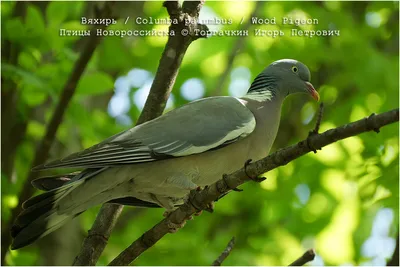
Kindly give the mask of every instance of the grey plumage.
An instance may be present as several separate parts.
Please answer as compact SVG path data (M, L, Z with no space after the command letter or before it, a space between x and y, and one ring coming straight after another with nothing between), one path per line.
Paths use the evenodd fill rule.
M36 188L43 191L50 191L58 188L70 182L71 182L72 178L77 177L76 171L75 173L59 175L48 176L39 178L32 181L32 185ZM117 198L107 202L110 203L119 204L128 206L149 207L155 207L160 208L159 204L143 201L133 197L126 197L122 198Z
M296 60L280 60L271 64L256 78L245 96L241 98L229 97L214 97L198 100L169 112L158 118L113 136L98 144L81 152L75 153L65 158L36 167L35 170L76 167L87 168L79 174L56 177L53 184L48 177L37 180L32 184L48 191L25 202L23 208L12 229L13 249L22 247L51 232L92 206L107 202L126 203L139 206L152 207L160 206L170 210L183 203L189 191L198 187L210 184L221 178L224 173L229 173L241 168L247 159L257 160L267 156L278 131L282 102L288 94L300 92L311 94L316 100L320 97L310 83L310 72L306 66Z
M75 167L92 168L148 162L168 158L200 153L210 149L217 148L244 137L251 133L255 126L253 114L235 98L229 97L216 97L195 101L178 109L173 110L162 116L117 135L113 138L92 147L81 152L75 153L63 159L55 161L36 167L35 170L65 167ZM234 133L228 137L227 133ZM169 127L172 123L175 127Z

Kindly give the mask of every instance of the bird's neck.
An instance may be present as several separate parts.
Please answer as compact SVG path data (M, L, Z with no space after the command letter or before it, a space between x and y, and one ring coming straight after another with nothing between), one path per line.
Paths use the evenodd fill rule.
M241 100L244 105L252 112L255 118L256 122L256 128L252 134L252 138L253 146L254 150L251 157L254 159L259 159L266 156L269 152L276 137L278 131L280 120L281 114L281 110L283 99L278 97L274 97L270 100L265 101L261 102L257 100L253 100L252 98L247 98L243 97Z
M265 88L262 90L249 90L247 94L240 98L242 103L246 106L252 111L255 116L257 120L264 118L266 113L274 119L279 121L280 113L281 108L285 97L280 94L279 90L275 90L271 85L269 88Z
M262 102L279 101L282 97L280 93L281 90L278 90L278 85L279 83L277 78L273 76L265 74L266 73L261 73L255 78L250 87L247 93L243 98L250 99L255 101Z
M277 96L275 92L272 90L266 90L262 91L252 91L247 93L243 98L248 99L259 102L268 102L273 101L276 97Z
M266 87L256 90L252 89L252 87L251 87L246 95L241 98L246 99L262 103L275 102L279 102L283 101L283 97L278 93L278 91L275 86L268 86L270 87Z
M279 113L282 105L283 103L284 98L277 94L274 95L270 94L258 94L250 93L252 94L247 94L244 96L240 98L242 103L246 106L256 115L262 114L267 109L268 109L274 112L276 111Z

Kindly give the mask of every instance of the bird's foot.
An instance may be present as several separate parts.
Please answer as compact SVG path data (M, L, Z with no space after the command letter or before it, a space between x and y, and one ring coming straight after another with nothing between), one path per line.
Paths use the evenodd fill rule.
M212 213L214 212L214 206L215 208L214 202L212 202L208 204L206 209L204 209L204 210L209 212ZM203 210L202 210L198 211L195 214L194 212L194 216L200 216L203 212ZM193 216L191 216L187 219L189 220L193 220Z
M244 169L246 174L249 179L255 182L259 182L258 183L265 181L267 179L264 177L256 177L250 176L247 172L247 167L252 161L252 159L248 159L245 163L244 165Z
M196 193L197 192L202 190L203 189L199 186L194 190L190 191L187 201L188 201L198 210L197 212L187 218L181 223L174 223L168 220L167 223L169 233L176 233L177 231L185 226L187 220L193 220L193 215L195 216L199 216L202 214L202 210L197 208L195 205L193 205L193 201L191 200ZM214 208L214 202L210 202L204 210L211 212L213 212ZM163 214L164 217L169 217L173 211L174 210L166 210Z
M215 201L208 203L206 209L203 210L210 212L211 213L215 212L214 211L215 206L214 202ZM200 213L201 215L201 210Z
M203 210L200 210L194 213L194 214L190 216L189 216L188 220L192 220L194 219L193 215L195 216L200 216L203 212ZM214 211L214 202L213 202L209 204L210 206L209 208L207 205L207 208L205 210L211 213Z
M202 214L202 210L200 211L199 211L195 213L194 212L194 216L200 216ZM191 217L190 215L190 219L193 219L192 215Z
M203 190L201 186L199 186L194 190L190 191L188 198L188 200L194 208L195 207L198 211L195 213L193 214L196 216L200 216L201 215L203 210L213 213L215 205L214 206L214 202L209 203L202 209L198 208L194 202L193 200L196 193L202 190ZM204 189L208 188L208 186L205 186ZM190 215L190 219L193 219L192 215L191 217Z
M186 221L183 221L183 222L179 224L173 223L169 221L167 224L169 233L175 233L180 229L184 227L186 223Z
M194 216L200 216L202 214L202 210L197 211L195 214L194 212ZM196 188L196 192L201 191L202 190L201 186L199 186ZM193 218L193 216L191 216L190 215L189 220L192 220Z
M242 190L244 189L240 189L236 187L233 187L229 186L229 185L226 179L227 178L227 174L223 174L223 180L227 188L233 191L240 192L244 191Z
M184 227L186 223L186 220L181 223L174 223L170 221L167 221L167 225L169 229L169 233L175 233L180 229ZM164 217L166 218L170 216L170 214L174 211L170 211L166 210L163 214ZM192 218L187 218L190 219Z
M167 218L173 211L166 210L165 212L164 210L163 217Z
M174 223L170 221L169 220L167 224L170 233L176 233L177 231L185 226L187 220L192 220L194 219L193 214L186 219L186 220L181 223ZM172 211L165 211L163 215L164 217L168 217ZM204 209L210 212L213 212L214 205L213 201L211 204L209 204L211 207L211 211L207 209ZM195 216L199 216L202 214L202 210L195 212L194 215Z

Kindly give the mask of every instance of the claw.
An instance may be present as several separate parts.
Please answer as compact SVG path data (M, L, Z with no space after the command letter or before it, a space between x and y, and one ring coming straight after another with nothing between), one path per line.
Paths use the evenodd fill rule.
M244 169L247 176L249 178L252 180L255 179L247 173L247 167L252 161L252 159L248 159L244 164Z
M196 216L200 216L202 214L202 210L200 211L199 211L193 214Z
M210 212L211 213L215 212L214 211L214 206L215 208L214 202L212 202L208 204L206 209L203 210Z
M164 210L163 217L167 218L171 213L173 211L170 211L166 210L165 212Z
M173 223L169 221L167 224L167 225L169 229L168 229L170 233L175 233L180 229L184 227L186 223L186 221L185 221L180 224Z
M227 178L227 174L223 174L223 180L225 184L227 187L228 188L234 191L238 192L242 192L243 190L236 187L237 188L231 188L228 184L226 178Z
M265 181L267 179L264 177L254 177L250 176L247 172L247 167L252 161L252 159L249 159L245 162L244 167L245 172L249 179L253 180L252 181L260 183L261 182Z
M167 225L169 229L169 233L175 233L180 229L184 227L186 223L186 220L185 221L179 224L178 223L174 223L170 221L167 221ZM168 210L164 211L163 216L167 218L173 211L166 211ZM192 220L193 218L191 215L187 220Z
M255 182L259 182L258 183L265 181L267 179L264 177L254 177L250 176L247 172L247 167L252 161L252 159L248 159L245 163L244 165L244 169L246 174L248 178Z

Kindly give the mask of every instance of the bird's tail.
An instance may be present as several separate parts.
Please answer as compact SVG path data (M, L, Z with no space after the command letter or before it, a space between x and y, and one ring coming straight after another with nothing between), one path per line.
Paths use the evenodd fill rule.
M58 201L75 188L81 184L81 180L65 185L29 199L23 203L21 212L16 219L11 229L11 235L14 239L11 248L16 249L23 247L30 244L36 240L54 231L70 220L72 219L81 213L75 214L59 214L57 211L57 205Z

